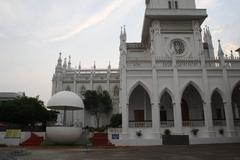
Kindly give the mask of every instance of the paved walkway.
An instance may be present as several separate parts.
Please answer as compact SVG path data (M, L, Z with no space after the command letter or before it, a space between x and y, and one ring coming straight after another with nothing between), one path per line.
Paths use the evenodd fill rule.
M18 160L240 160L240 144L223 144L221 145L203 145L181 146L170 146L148 147L123 147L111 149L94 149L72 148L53 147L43 148L28 148L27 150L30 154L26 156L17 156Z

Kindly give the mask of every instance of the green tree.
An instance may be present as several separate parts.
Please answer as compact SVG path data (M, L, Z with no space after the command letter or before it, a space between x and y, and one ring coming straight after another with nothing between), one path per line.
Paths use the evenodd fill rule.
M28 125L30 124L32 128L34 128L36 123L42 122L43 126L45 128L47 120L52 119L50 120L56 119L56 115L51 111L46 111L48 110L44 107L44 103L37 97L36 98L23 96L16 99L0 103L0 122L5 122L15 124Z
M108 92L106 91L101 92L93 91L86 91L84 95L84 102L85 108L90 114L94 116L96 120L97 126L99 129L99 124L101 116L105 114L109 114L112 110L112 101L110 96Z
M121 126L122 124L122 114L115 114L113 115L112 116L110 122L110 126L114 128L117 128Z

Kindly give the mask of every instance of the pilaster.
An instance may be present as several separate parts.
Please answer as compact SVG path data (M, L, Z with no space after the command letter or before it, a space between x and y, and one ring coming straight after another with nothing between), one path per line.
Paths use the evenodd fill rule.
M206 129L207 127L208 134L210 137L214 137L215 133L213 130L213 120L212 115L211 102L211 98L209 87L207 71L206 67L205 58L203 51L201 52L200 52L202 71L202 76L204 95L203 100L202 100L204 112L205 123ZM199 44L202 43L200 39L199 41Z
M173 72L173 81L174 93L174 97L175 101L173 103L174 119L174 125L176 130L176 134L180 134L179 135L183 134L182 123L182 118L181 103L181 99L179 90L179 86L178 71L176 63L176 58L175 54L172 54L172 58Z
M158 139L159 137L160 139L160 110L159 106L158 87L158 81L156 65L156 55L160 53L161 51L161 46L160 48L161 42L161 31L160 22L158 21L153 21L150 28L149 33L150 31L150 52L152 59L152 99L151 97L152 103L152 126L154 137Z
M226 102L225 100L224 105L226 120L227 132L226 132L228 137L229 135L230 137L235 136L234 124L233 111L232 105L231 103L231 99L230 86L228 76L227 69L225 64L224 59L222 59L223 73L223 83L225 87L224 90L225 90L226 98ZM224 65L223 63L224 61Z

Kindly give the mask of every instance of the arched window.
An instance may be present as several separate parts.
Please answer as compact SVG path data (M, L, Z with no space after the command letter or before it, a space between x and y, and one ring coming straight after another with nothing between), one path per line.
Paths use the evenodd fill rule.
M114 96L119 96L119 90L118 86L115 86L114 89Z
M181 104L182 116L183 126L204 126L204 116L203 105L203 101L201 96L198 90L191 84L189 84L185 89L182 96Z
M240 97L239 99L240 95L240 81L235 87L232 93L232 100L233 114L235 122L236 127L237 126L240 126Z
M166 90L163 95L162 93L162 95L160 101L160 117L161 127L173 127L174 125L174 118L172 97L170 95Z
M152 111L150 98L148 93L143 86L139 85L138 85L132 92L129 98L129 127L132 128L143 128L141 127L147 128L152 127Z
M224 126L226 125L225 118L225 112L223 100L221 94L216 90L215 90L212 95L211 98L211 102L212 114L213 122L214 126Z

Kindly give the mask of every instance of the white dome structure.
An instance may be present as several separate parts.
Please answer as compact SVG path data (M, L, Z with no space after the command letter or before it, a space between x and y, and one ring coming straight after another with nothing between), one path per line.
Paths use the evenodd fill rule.
M63 122L64 126L57 126L47 127L46 130L46 135L48 139L49 140L54 143L59 144L71 144L75 143L79 140L82 133L82 129L78 127L73 126L69 127L66 124L66 115L67 110L77 111L78 110L82 110L84 109L84 105L82 99L76 94L72 92L68 91L63 91L57 93L51 97L51 98L48 102L47 106L49 109L60 110L64 110Z
M84 105L82 99L76 94L72 92L68 91L61 91L63 92L59 92L52 96L50 100L48 102L47 107L51 109L62 110L80 110L84 109Z

